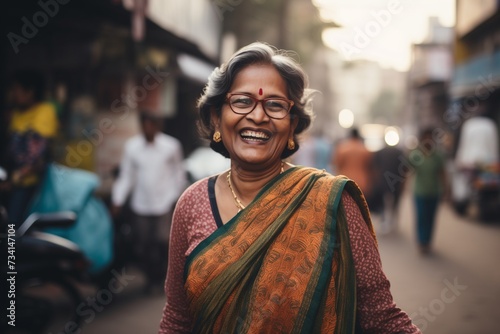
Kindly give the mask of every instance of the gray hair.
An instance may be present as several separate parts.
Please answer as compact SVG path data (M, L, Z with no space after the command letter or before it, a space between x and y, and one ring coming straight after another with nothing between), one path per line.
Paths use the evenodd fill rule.
M291 118L298 117L299 121L294 133L295 148L291 150L286 147L280 158L288 157L298 150L299 146L297 136L309 127L313 118L311 102L313 91L307 88L307 77L303 69L291 56L289 52L279 50L272 46L259 42L247 45L239 50L226 62L212 72L197 105L200 115L198 123L198 128L202 137L210 141L211 148L229 159L229 153L222 142L217 143L212 140L215 128L211 118L211 112L214 111L220 116L226 96L238 73L247 66L257 64L268 64L274 66L286 83L288 98L295 102L290 112Z

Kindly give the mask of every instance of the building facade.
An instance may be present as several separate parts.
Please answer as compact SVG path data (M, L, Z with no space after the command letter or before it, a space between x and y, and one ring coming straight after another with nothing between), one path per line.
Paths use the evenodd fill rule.
M454 72L449 90L451 102L446 115L446 121L454 132L458 134L463 122L469 118L484 112L495 121L500 128L500 2L496 0L456 0L456 21L454 47Z
M409 101L405 124L408 124L408 129L413 135L417 135L420 130L431 127L444 127L444 116L447 109L449 100L448 89L449 83L451 79L453 66L452 57L453 28L443 27L436 18L429 19L429 33L426 39L421 43L412 45L412 62L410 70L408 74L408 93Z

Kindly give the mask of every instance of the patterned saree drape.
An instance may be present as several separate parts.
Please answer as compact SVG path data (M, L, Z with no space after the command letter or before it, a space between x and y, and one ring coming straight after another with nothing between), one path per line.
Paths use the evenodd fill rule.
M186 267L186 288L191 309L195 321L193 329L194 333L353 333L355 326L356 294L355 274L345 214L340 203L342 192L345 188L358 203L366 222L371 230L371 223L364 198L355 184L344 177L335 177L315 169L295 167L276 177L263 189L248 207L198 245L188 259Z

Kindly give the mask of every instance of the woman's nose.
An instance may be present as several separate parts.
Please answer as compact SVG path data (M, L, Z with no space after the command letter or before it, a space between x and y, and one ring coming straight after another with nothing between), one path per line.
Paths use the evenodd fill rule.
M256 123L264 122L269 120L269 116L266 113L264 108L263 101L259 101L255 107L253 111L248 114L247 113L247 118L251 119Z

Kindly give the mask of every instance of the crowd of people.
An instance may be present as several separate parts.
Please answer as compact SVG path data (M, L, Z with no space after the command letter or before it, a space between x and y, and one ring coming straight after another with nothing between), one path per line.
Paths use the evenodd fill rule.
M2 115L7 126L6 145L0 157L1 166L7 178L0 182L1 203L7 214L7 223L19 227L30 213L58 210L77 210L79 218L73 227L51 231L76 243L93 264L92 269L103 271L112 263L114 238L112 218L129 220L134 238L132 248L133 259L147 276L146 291L153 285L163 286L167 263L170 222L174 203L188 184L183 161L182 145L178 140L162 132L163 118L158 114L144 109L138 112L138 120L142 132L131 138L125 143L117 177L111 191L111 204L104 213L98 203L92 209L86 204L91 203L94 191L98 186L97 175L79 173L79 169L63 167L58 165L54 152L57 137L62 135L61 120L57 103L46 98L46 79L40 71L27 69L17 71L11 76L7 96L8 110ZM132 216L127 216L125 205L131 208ZM89 218L90 210L94 216ZM74 199L80 199L78 204Z
M344 175L355 181L364 194L371 213L377 217L375 228L378 234L383 235L396 231L398 227L398 208L403 191L407 189L413 194L415 209L416 240L419 250L424 254L429 252L434 228L435 219L439 202L443 198L448 198L449 184L446 169L446 157L440 142L433 138L433 128L422 129L419 139L419 145L415 150L407 151L397 146L386 145L382 148L374 152L368 149L358 128L354 127L349 130L348 136L334 144L329 145L329 161L326 169L337 175ZM309 155L314 156L315 149L312 145L304 148L309 152L292 158L293 163L325 169L324 167L317 165L314 159L305 160L301 158Z
M377 231L381 234L386 234L397 229L398 221L398 208L401 196L405 187L412 193L415 207L415 222L418 247L423 254L429 252L439 200L446 195L448 187L446 175L446 161L443 150L433 138L433 128L427 128L422 130L419 136L419 145L413 150L406 152L400 148L388 145L375 152L370 152L365 146L357 129L352 129L350 138L338 144L332 162L337 173L345 175L356 181L363 190L368 202L371 212L379 214L380 218Z

